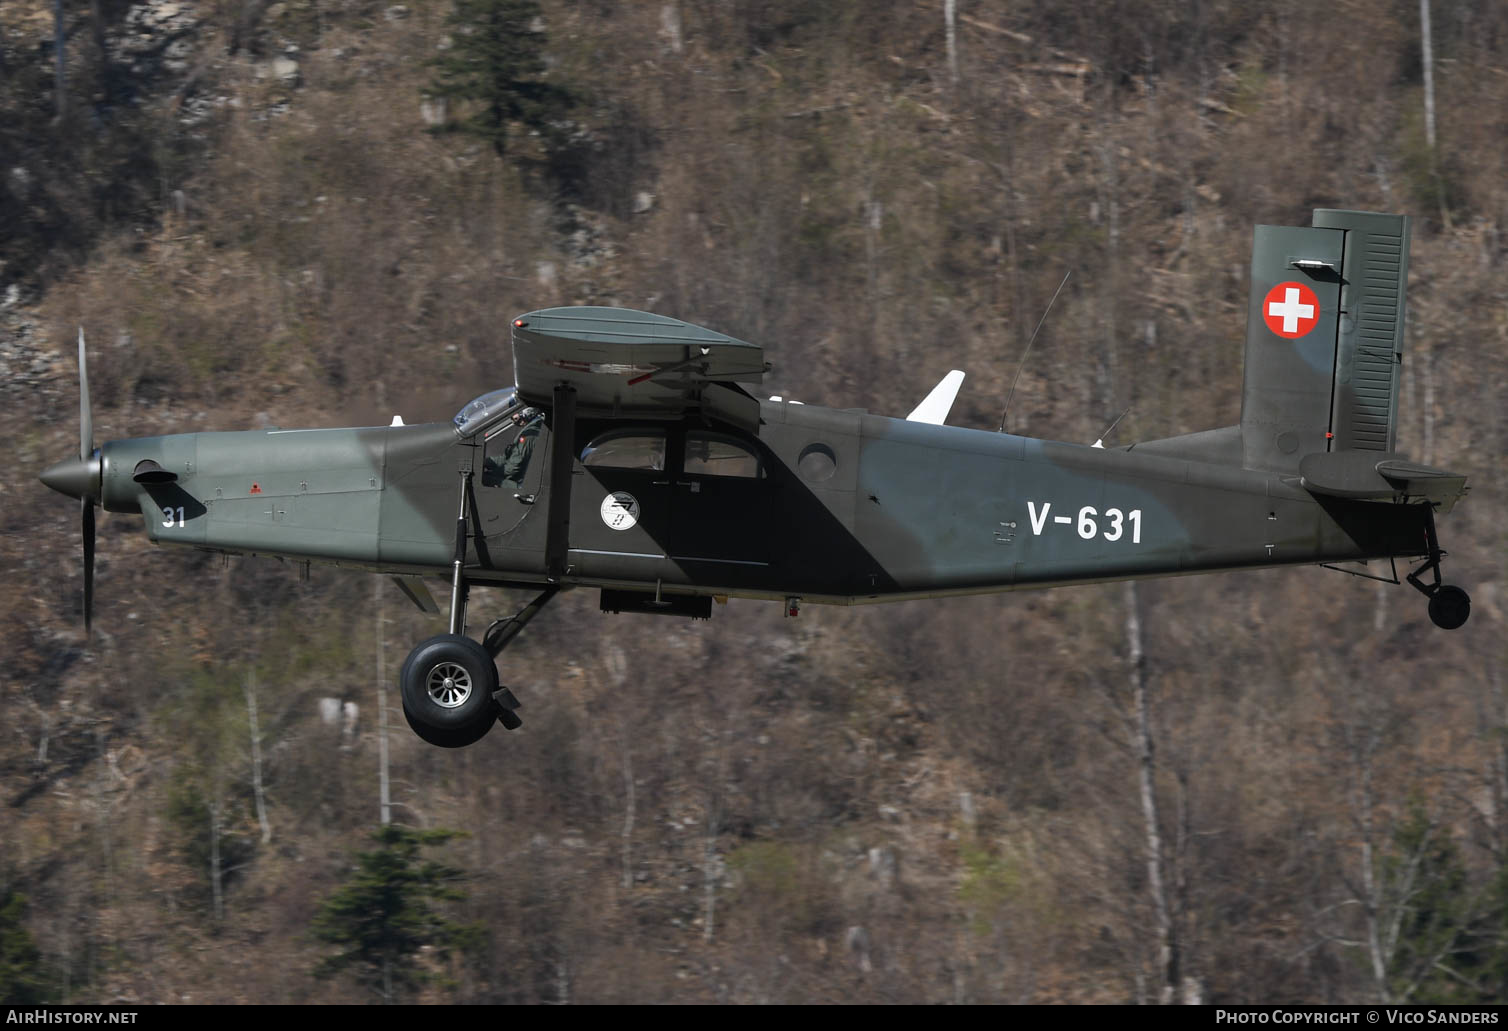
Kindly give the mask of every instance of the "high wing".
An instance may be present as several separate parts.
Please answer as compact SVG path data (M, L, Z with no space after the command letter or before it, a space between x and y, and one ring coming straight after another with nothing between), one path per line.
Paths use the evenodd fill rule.
M513 356L518 397L534 405L550 407L555 388L565 383L575 388L577 413L596 416L674 418L690 407L709 406L717 395L730 392L716 389L717 384L760 382L768 367L760 347L696 325L643 311L604 307L560 307L529 312L513 320Z

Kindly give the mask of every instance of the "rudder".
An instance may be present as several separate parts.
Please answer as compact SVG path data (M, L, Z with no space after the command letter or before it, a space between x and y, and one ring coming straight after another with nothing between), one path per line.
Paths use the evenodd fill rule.
M1331 412L1332 450L1353 449L1392 453L1395 449L1398 400L1406 315L1406 298L1410 240L1408 216L1322 209L1314 211L1314 226L1346 231L1341 302L1342 315L1338 339L1334 399Z

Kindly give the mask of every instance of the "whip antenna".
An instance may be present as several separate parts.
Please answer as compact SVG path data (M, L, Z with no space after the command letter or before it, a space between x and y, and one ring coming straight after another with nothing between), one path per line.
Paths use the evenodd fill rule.
M1003 432L1009 405L1031 349L1043 324L1052 307L1071 275L1071 267L1052 297L1030 338L1019 365L1006 400L997 432Z
M1102 433L1090 447L1104 449L1104 438L1108 436L1125 416L1130 412L1132 406L1128 406Z

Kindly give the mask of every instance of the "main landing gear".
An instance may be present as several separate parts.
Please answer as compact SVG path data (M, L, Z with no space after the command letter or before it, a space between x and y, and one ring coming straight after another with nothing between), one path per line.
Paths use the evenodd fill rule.
M1461 587L1441 583L1440 564L1447 553L1440 549L1435 525L1433 506L1425 505L1425 525L1427 552L1427 561L1405 579L1429 598L1428 609L1431 620L1441 629L1454 630L1465 624L1470 615L1470 597ZM1423 583L1419 575L1427 572L1433 573L1433 583Z
M519 701L506 686L500 686L494 659L562 588L550 585L515 615L491 623L480 644L464 635L470 581L463 575L468 539L468 505L471 474L469 468L462 475L454 554L449 633L424 640L408 655L399 676L404 715L415 734L430 744L452 748L469 746L484 737L497 721L510 731L520 727Z
M427 639L414 648L403 665L399 678L405 718L416 735L430 744L451 748L465 747L485 737L496 721L511 731L523 725L516 711L521 703L506 686L499 686L495 658L560 589L551 586L515 615L492 623L481 644L459 632L457 625L464 626L465 595L470 592L463 588L460 609L453 609L452 632Z

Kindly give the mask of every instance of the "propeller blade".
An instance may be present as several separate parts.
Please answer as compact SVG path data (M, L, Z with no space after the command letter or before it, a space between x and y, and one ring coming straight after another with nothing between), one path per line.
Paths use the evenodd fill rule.
M96 527L93 499L87 491L81 495L81 522L84 556L84 618L87 638L92 630L92 613ZM80 384L80 460L85 463L91 462L94 453L92 417L87 371L87 358L84 332L81 324L78 337L79 349L78 360Z
M92 627L92 612L95 541L95 516L93 503L90 498L84 496L81 500L81 516L84 553L84 617L87 637Z
M84 333L81 325L79 331L79 354L78 358L80 382L80 458L87 461L93 456L92 420L87 373L87 364Z

